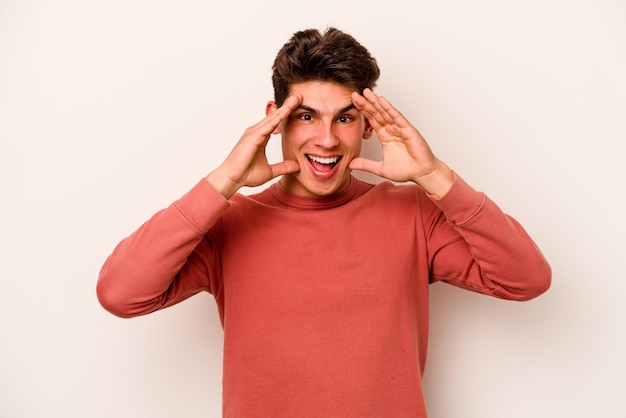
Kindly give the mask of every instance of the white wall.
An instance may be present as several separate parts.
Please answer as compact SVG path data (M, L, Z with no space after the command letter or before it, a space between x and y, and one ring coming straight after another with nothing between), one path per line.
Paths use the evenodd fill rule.
M203 294L169 310L133 320L119 320L99 308L94 291L99 268L115 244L157 210L173 201L222 160L245 128L262 118L266 101L271 98L270 67L275 53L296 29L335 25L358 37L378 59L384 73L377 90L397 105L427 137L436 153L476 187L483 190L524 224L550 260L554 273L552 290L529 303L504 302L439 284L432 287L432 338L425 384L432 418L623 417L626 413L623 395L626 364L624 247L626 198L623 142L626 138L626 5L621 0L429 1L422 0L281 2L277 1L159 1L0 0L0 245L0 417L216 417L220 415L222 335L213 299ZM274 161L281 155L277 142L272 142L269 153Z

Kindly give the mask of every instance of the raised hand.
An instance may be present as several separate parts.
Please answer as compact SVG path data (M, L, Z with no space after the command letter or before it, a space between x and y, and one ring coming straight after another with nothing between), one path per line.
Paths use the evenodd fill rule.
M302 96L293 96L286 99L282 106L269 114L258 123L246 129L242 136L225 160L218 168L207 175L207 179L224 197L229 198L242 187L247 186L252 187L261 185L280 175L299 171L299 166L296 161L288 160L273 164L268 163L265 150L270 137L280 124L302 101Z
M389 180L398 182L413 181L422 187L429 193L436 196L443 196L449 189L454 181L453 173L443 162L436 158L429 146L417 129L396 109L383 97L377 95L369 89L365 89L362 95L355 92L352 96L353 103L356 107L369 121L376 133L382 147L383 155L381 161L375 161L360 157L353 159L350 165L351 169L367 171Z

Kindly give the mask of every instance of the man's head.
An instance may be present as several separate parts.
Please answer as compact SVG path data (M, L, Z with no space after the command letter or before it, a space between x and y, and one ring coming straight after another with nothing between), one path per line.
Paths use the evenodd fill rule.
M379 75L379 69L374 58L353 37L331 27L323 34L316 30L306 30L296 33L278 54L273 67L273 80L276 100L267 104L266 112L270 114L281 106L289 95L300 97L300 103L284 121L274 131L282 135L283 159L296 161L300 168L298 172L285 174L280 182L287 191L300 196L318 197L331 195L345 191L351 182L349 162L360 155L362 140L370 138L373 133L372 125L356 108L352 100L352 94L362 93L365 88L373 88Z
M323 33L314 28L296 32L290 39L279 51L274 62L272 79L276 105L281 106L289 94L293 84L313 81L334 82L359 92L367 88L373 89L380 74L379 68L376 61L364 47L351 36L335 28L329 28Z

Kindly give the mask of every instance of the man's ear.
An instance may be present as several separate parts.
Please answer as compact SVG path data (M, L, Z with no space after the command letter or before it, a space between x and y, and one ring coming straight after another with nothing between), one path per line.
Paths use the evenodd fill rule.
M272 113L278 109L278 108L277 104L273 101L271 101L267 103L265 111L267 117L268 116L272 114ZM280 125L276 127L276 129L271 133L274 134L279 134L280 132Z
M365 128L363 134L363 139L369 139L372 137L374 130L369 121L367 118L364 118L365 124Z

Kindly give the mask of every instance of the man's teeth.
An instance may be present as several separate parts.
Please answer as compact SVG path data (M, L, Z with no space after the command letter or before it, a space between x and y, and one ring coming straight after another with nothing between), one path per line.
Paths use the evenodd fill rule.
M314 156L309 155L308 158L312 161L322 164L336 164L339 159L340 158L336 156L334 157L329 157L325 158Z

